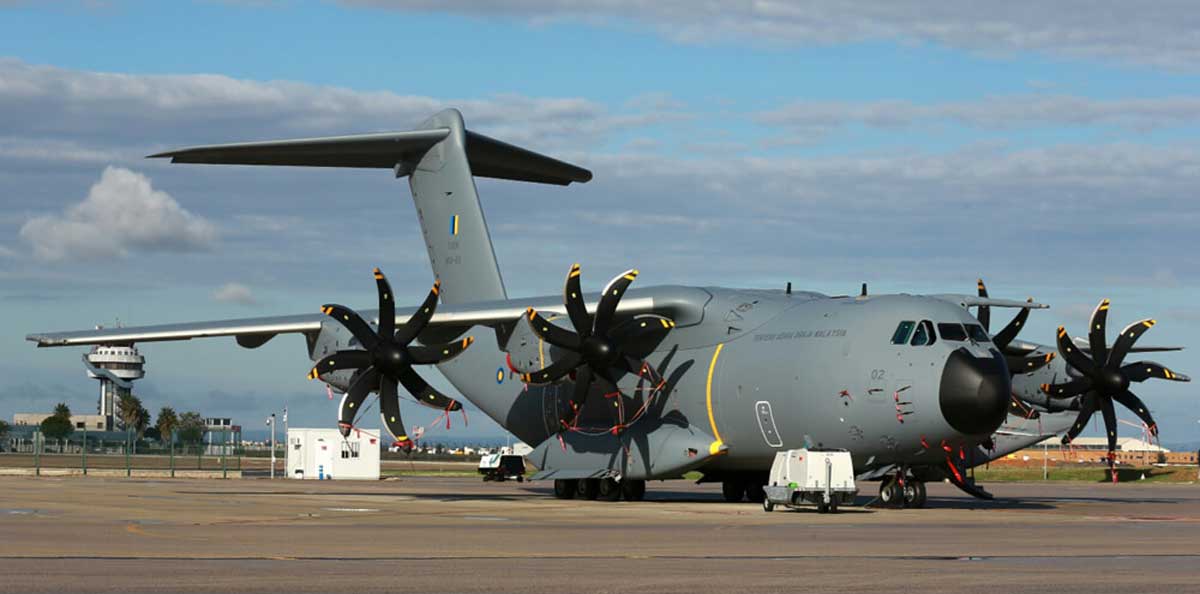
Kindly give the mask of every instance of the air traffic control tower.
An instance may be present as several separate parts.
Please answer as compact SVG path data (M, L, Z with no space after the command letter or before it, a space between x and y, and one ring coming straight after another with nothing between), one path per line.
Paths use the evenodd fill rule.
M130 395L132 388L132 381L144 377L144 367L145 359L133 345L96 345L82 358L89 377L100 381L100 393L97 413L105 418L106 431L114 430L117 404L122 395Z

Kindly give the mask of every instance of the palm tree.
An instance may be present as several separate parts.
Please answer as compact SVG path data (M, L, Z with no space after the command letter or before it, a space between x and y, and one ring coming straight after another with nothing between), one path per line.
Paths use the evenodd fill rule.
M139 398L131 394L122 394L119 398L117 405L118 417L121 423L122 428L127 432L127 441L132 441L132 435L135 430L139 437L144 429L148 424L148 411L143 407Z
M168 406L165 406L160 409L156 426L160 434L160 438L164 444L172 443L173 434L179 422L177 415L173 408Z

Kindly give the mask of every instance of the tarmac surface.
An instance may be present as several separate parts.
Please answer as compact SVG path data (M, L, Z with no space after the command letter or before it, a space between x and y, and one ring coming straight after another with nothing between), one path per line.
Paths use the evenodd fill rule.
M930 485L930 506L921 510L878 509L861 504L830 516L807 510L764 512L759 505L721 503L719 487L678 481L650 483L645 502L559 501L552 497L549 484L483 483L477 478L403 478L370 483L267 480L136 479L87 477L0 477L0 591L7 592L397 592L1088 592L1200 592L1200 485L1096 484L988 484L997 501L976 501L943 484ZM864 494L877 487L864 482Z

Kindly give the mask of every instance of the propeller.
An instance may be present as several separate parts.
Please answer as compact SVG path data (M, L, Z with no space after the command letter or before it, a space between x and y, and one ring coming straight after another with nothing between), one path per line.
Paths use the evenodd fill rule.
M1066 445L1077 437L1091 417L1098 411L1102 414L1106 431L1110 469L1115 462L1117 423L1114 401L1131 410L1145 423L1151 435L1157 435L1157 425L1144 402L1129 390L1131 382L1140 382L1153 378L1184 382L1191 381L1189 377L1152 362L1137 362L1123 365L1124 360L1140 337L1157 322L1151 318L1136 322L1124 328L1110 350L1106 340L1106 324L1110 301L1104 298L1091 315L1088 338L1089 355L1078 349L1064 327L1060 326L1057 331L1057 346L1068 366L1078 372L1078 377L1067 382L1056 384L1042 384L1041 390L1053 399L1066 399L1078 397L1078 416L1062 440Z
M440 281L435 282L429 294L420 307L397 329L395 322L395 306L391 286L382 272L376 267L374 273L378 289L379 312L377 332L356 312L344 306L333 304L322 305L321 311L346 327L358 341L362 349L342 350L322 358L309 373L309 380L341 369L357 369L340 404L338 426L343 436L348 436L356 415L367 395L373 391L378 391L383 424L398 444L409 440L400 412L398 389L400 383L419 403L435 408L450 411L461 409L461 404L435 390L414 370L413 366L445 362L461 353L472 344L474 338L468 337L443 345L429 346L412 344L428 324L437 307Z
M1026 357L1017 355L1006 354L1006 348L1010 345L1026 322L1030 312L1030 308L1022 308L1013 319L1002 329L992 337L993 342L1000 351L1004 353L1010 372L1014 375L1021 373L1030 373L1047 365L1056 357L1053 352L1045 354ZM977 311L977 317L984 329L990 332L990 305L979 305ZM978 279L977 289L979 297L985 298L989 296L983 279ZM1028 301L1033 302L1031 297Z
M593 382L599 380L610 386L613 392L618 392L617 382L624 373L643 374L644 359L675 326L674 321L666 317L650 314L637 315L614 326L615 313L621 298L638 274L638 270L629 270L613 278L604 288L594 315L588 313L580 287L581 266L577 263L569 269L564 288L564 303L573 331L552 324L531 307L526 312L531 327L538 337L562 351L552 364L543 369L523 374L520 379L527 384L550 384L571 374L576 384L570 400L570 418L562 421L562 429L573 427L586 400Z

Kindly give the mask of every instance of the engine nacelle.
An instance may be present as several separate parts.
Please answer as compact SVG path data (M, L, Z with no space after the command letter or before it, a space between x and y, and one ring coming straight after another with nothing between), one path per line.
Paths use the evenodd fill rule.
M513 331L506 344L504 349L509 355L509 361L512 368L519 373L528 373L540 370L552 364L561 351L556 347L547 343L534 333L527 318L523 316L514 327ZM548 322L574 332L568 317L564 315L552 314L546 317Z
M313 335L309 335L308 345L310 361L316 362L328 355L341 350L362 348L357 339L341 324L330 318L322 321L320 331ZM352 368L320 375L319 379L329 385L334 389L341 392L348 390L350 382L355 372Z

